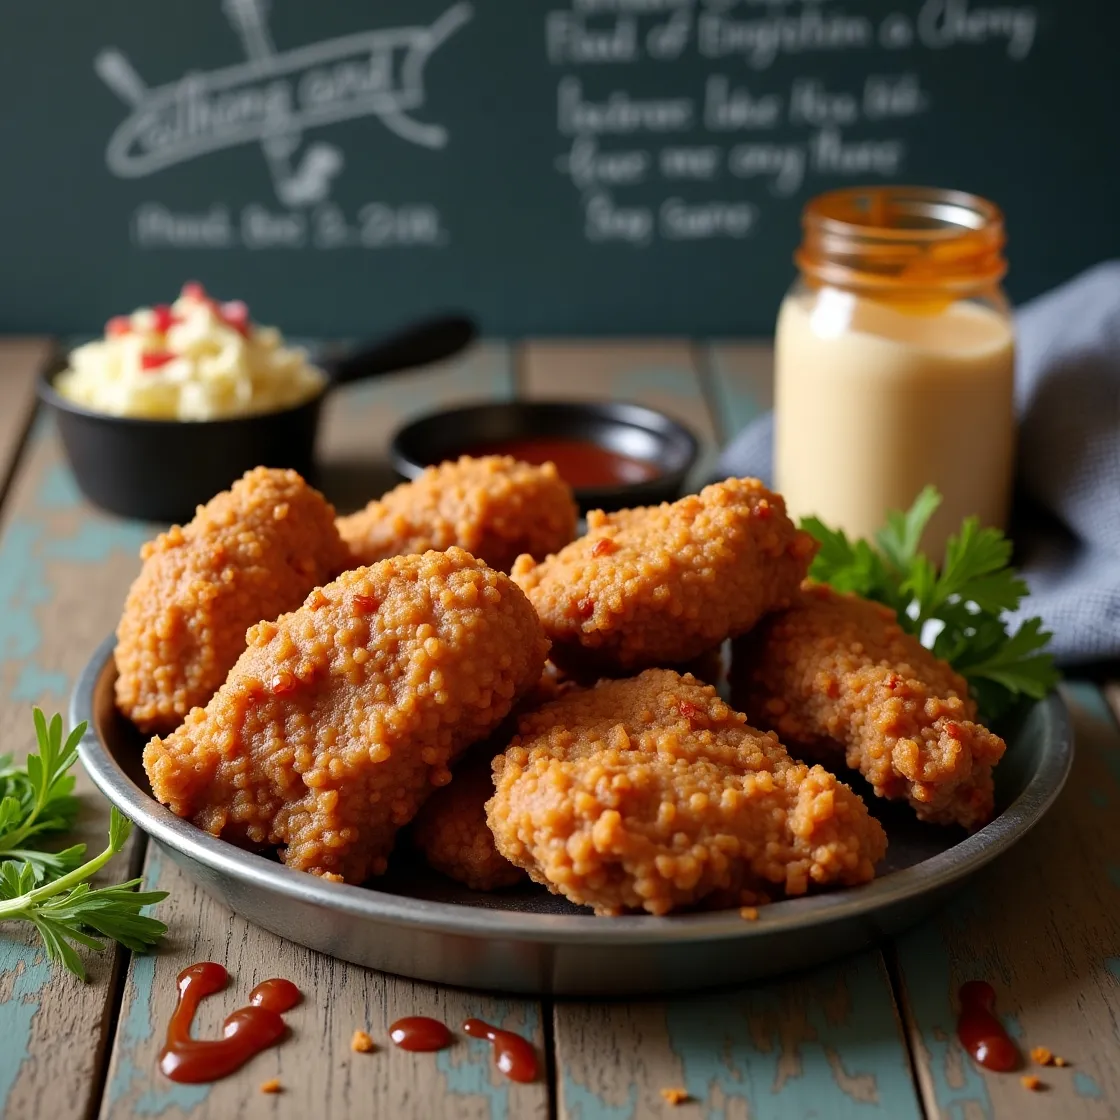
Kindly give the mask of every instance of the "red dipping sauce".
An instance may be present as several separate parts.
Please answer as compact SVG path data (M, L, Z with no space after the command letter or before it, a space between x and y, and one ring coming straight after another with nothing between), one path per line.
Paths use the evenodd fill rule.
M412 1016L400 1019L391 1024L389 1030L391 1040L400 1048L407 1051L430 1052L444 1049L452 1043L452 1036L446 1025L438 1020L423 1016Z
M463 1032L472 1037L484 1039L492 1043L494 1061L500 1071L510 1080L518 1082L532 1082L537 1078L538 1068L536 1052L532 1044L515 1033L497 1028L479 1019L471 1018L462 1023Z
M618 453L591 441L561 437L533 436L498 441L470 446L458 452L469 456L506 455L534 465L541 465L550 461L554 463L562 479L575 489L601 488L647 482L663 473L655 462Z
M171 1080L188 1083L212 1082L233 1073L255 1055L279 1041L287 1029L281 1013L294 1007L301 999L299 989L288 980L279 978L263 981L250 993L250 1005L234 1011L223 1023L223 1038L216 1040L196 1040L190 1034L193 1019L201 1000L222 990L229 979L225 967L213 962L200 962L182 971L177 978L178 1003L169 1023L165 1045L159 1056L159 1069Z
M991 985L983 981L968 981L959 990L960 1012L957 1028L958 1037L963 1047L978 1064L993 1071L1006 1072L1017 1068L1021 1060L1018 1049L995 1014L995 993Z

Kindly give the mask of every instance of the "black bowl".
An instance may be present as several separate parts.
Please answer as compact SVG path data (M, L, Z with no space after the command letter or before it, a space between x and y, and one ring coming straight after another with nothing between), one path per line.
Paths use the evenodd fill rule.
M256 466L293 468L314 484L316 480L314 449L322 401L338 385L445 359L466 347L476 335L474 324L461 316L442 316L409 327L347 355L321 362L326 378L322 392L295 407L239 417L201 421L158 420L124 417L92 411L58 394L52 382L65 365L61 362L43 371L38 381L39 398L53 411L67 456L81 492L94 504L122 516L152 521L182 521L191 518L197 508Z
M644 481L601 487L574 488L581 512L596 508L610 510L675 500L680 496L699 451L699 442L689 429L661 412L637 404L615 402L514 401L467 406L425 415L399 429L390 443L390 458L395 469L404 479L414 479L428 466L457 457L466 451L513 439L532 437L565 438L592 442L619 454L648 461L658 468L657 476Z

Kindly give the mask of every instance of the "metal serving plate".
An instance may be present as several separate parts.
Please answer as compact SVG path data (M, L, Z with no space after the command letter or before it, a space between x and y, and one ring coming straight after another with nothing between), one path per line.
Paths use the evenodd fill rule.
M866 798L890 836L889 853L879 878L865 886L776 903L763 908L757 921L744 921L736 911L600 919L535 886L490 894L474 893L432 872L404 851L394 856L394 868L371 889L327 882L217 839L175 816L151 797L141 764L142 738L114 709L112 637L100 646L78 680L71 702L71 720L90 723L79 753L99 789L207 891L248 920L293 941L348 961L404 976L451 985L516 993L594 996L655 995L744 982L823 962L862 948L921 919L968 877L1017 842L1041 817L1060 792L1072 764L1073 742L1067 710L1057 693L1032 707L1015 727L1003 728L1010 747L996 773L997 817L974 835L919 824L904 806Z

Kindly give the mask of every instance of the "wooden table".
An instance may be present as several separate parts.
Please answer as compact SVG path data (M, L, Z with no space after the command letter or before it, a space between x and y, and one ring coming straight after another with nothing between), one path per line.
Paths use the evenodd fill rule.
M1111 710L1120 712L1120 694L1076 680L1063 687L1076 721L1077 756L1071 781L1045 822L932 921L875 950L780 982L669 1002L593 1003L502 999L406 981L327 958L252 927L203 894L140 835L112 867L123 878L126 864L171 896L157 909L170 931L158 953L134 958L119 951L94 960L88 985L47 967L39 950L8 926L0 939L0 1112L5 1118L150 1117L349 1117L616 1120L632 1117L877 1120L1120 1116L1120 740ZM4 750L24 751L32 740L30 706L64 711L71 684L95 645L112 630L150 527L109 518L80 499L49 421L33 410L33 376L49 345L33 339L0 342L0 728ZM323 445L332 496L342 508L358 504L393 481L380 460L389 432L408 414L478 398L604 396L642 401L679 416L704 438L708 465L718 444L769 402L770 352L760 344L661 342L482 344L460 361L341 392L329 403ZM254 1060L245 1073L212 1086L178 1087L159 1076L154 1064L181 967L203 958L225 963L232 976L229 998L205 1001L199 1026L212 1037L222 1017L265 976L290 976L306 994L288 1041ZM453 1024L472 1014L529 1033L547 1058L547 1077L529 1086L514 1086L492 1070L486 1044L463 1041L439 1055L411 1055L386 1046L386 1025L400 1014L427 1012ZM955 991L970 977L990 980L1007 1024L1026 1049L1042 1044L1072 1061L1070 1068L1037 1070L1048 1088L1030 1093L1015 1075L986 1074L967 1059L954 1039ZM82 775L82 836L100 849L109 808ZM368 1029L379 1044L374 1054L353 1054L348 1043L355 1028ZM658 1090L685 1087L693 1101L671 1109ZM265 1096L258 1085L279 1076L284 1092Z

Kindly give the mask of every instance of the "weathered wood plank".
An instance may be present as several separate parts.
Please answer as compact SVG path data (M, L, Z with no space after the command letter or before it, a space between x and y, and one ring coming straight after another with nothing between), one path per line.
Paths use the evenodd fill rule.
M702 353L702 371L710 378L713 398L717 407L717 418L724 441L729 439L756 417L773 406L773 345L767 342L728 342L716 341L704 346Z
M153 846L148 854L145 875L151 884L172 893L158 912L171 928L166 946L156 955L134 959L130 964L102 1110L103 1118L137 1114L206 1117L294 1115L326 1120L364 1114L409 1117L547 1117L549 1087L543 1079L530 1086L514 1086L490 1067L489 1047L460 1038L452 1049L437 1055L405 1054L388 1043L386 1028L391 1021L406 1014L433 1014L454 1027L471 1014L531 1035L544 1053L542 1008L534 1001L503 1000L413 983L327 958L253 927L201 892ZM305 993L305 1003L287 1016L294 1036L255 1061L243 1072L215 1086L179 1087L160 1076L154 1064L175 996L175 975L187 965L204 958L225 964L233 979L226 995L206 1000L196 1033L213 1038L221 1021L259 980L278 974L294 980ZM476 348L465 360L341 391L330 403L323 433L323 456L328 465L352 464L351 480L366 479L366 489L353 493L355 505L381 492L369 487L369 466L382 461L389 432L406 416L470 399L505 397L511 390L507 350L493 345ZM350 1049L351 1036L356 1028L368 1030L379 1044L375 1054L354 1054ZM276 1097L261 1094L259 1084L276 1075L285 1089Z
M1065 1115L1092 1120L1120 1115L1120 903L1120 733L1099 691L1092 684L1076 683L1063 688L1075 720L1076 755L1071 777L1057 804L1033 832L984 874L938 917L897 940L902 1004L914 1051L925 1104L930 1115L953 1120L987 1117L1029 1120ZM1072 1062L1070 1068L1032 1068L1048 1088L1041 1093L1028 1092L1015 1074L989 1074L970 1061L954 1037L959 984L971 979L988 980L997 991L997 1008L1025 1052L1042 1045Z
M783 1120L813 1116L835 1120L905 1120L922 1116L880 955L867 953L797 979L743 990L659 1003L558 1005L554 1011L561 1117L565 1120L612 1120L665 1115L716 1120ZM688 1103L670 1110L660 1093L665 1088L682 1088L690 1094Z
M39 337L0 338L0 487L8 479L34 411L36 402L35 382L40 369L48 360L54 348L51 340Z
M81 502L48 421L35 424L5 505L0 533L0 743L22 755L34 742L30 707L37 702L48 712L64 711L70 686L95 645L113 628L127 587L138 567L138 549L151 530L98 514ZM46 963L40 950L18 930L6 927L0 945L0 1115L24 1120L45 1117L55 1120L88 1115L98 1086L109 1002L116 996L112 978L118 959L114 952L89 960L91 982L85 985ZM109 807L82 771L77 785L83 804L77 835L95 852L104 846ZM123 854L101 874L100 881L126 877L128 856Z
M707 480L713 465L719 434L705 400L692 345L686 341L584 342L532 341L522 346L517 359L521 395L531 398L613 400L630 401L658 409L686 424L701 441L702 452L690 479L695 486Z
M548 1088L543 1079L528 1085L513 1084L493 1068L488 1047L457 1033L463 1019L477 1015L533 1038L543 1059L544 1032L540 1008L535 1003L494 999L391 977L326 957L251 926L210 899L153 845L146 864L148 881L171 894L159 911L172 930L160 952L132 961L101 1116L111 1118L138 1115L189 1116L194 1120L294 1116L323 1119L365 1116L445 1118L545 1118L548 1114ZM231 1077L211 1085L178 1085L160 1076L155 1066L175 997L175 976L185 966L201 959L221 962L231 974L227 990L203 1002L196 1024L196 1037L219 1037L221 1019L245 1003L252 986L274 975L292 979L305 995L301 1004L286 1016L291 1035ZM458 1036L451 1049L435 1054L412 1054L396 1049L388 1039L388 1027L397 1017L426 1014L446 1022ZM354 1053L349 1046L356 1029L369 1031L378 1046L374 1053ZM275 1096L261 1093L261 1083L278 1077L283 1091Z

